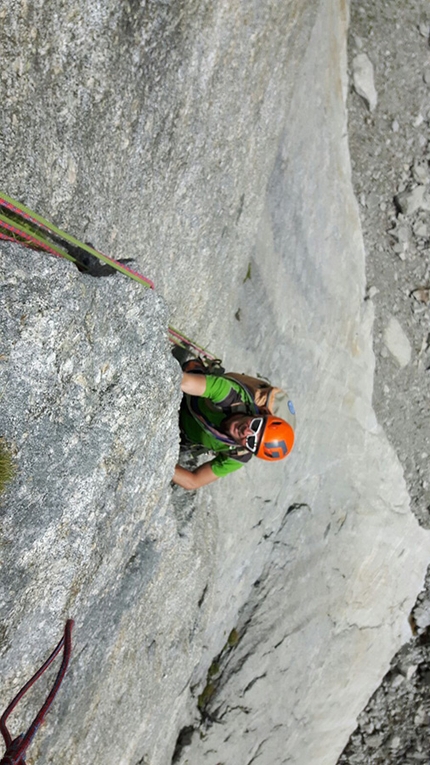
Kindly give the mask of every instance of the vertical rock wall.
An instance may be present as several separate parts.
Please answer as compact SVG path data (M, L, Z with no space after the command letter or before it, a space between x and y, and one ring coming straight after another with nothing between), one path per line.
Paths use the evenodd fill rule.
M372 414L371 312L364 302L364 255L357 212L350 185L344 100L347 8L340 0L269 2L94 3L12 2L1 7L2 101L0 187L110 254L134 256L168 304L119 277L93 281L68 266L2 244L1 432L14 446L19 473L1 503L3 565L1 668L3 707L57 640L66 617L76 618L74 659L56 705L34 744L34 755L52 761L164 765L171 760L180 728L196 728L177 750L176 762L334 763L365 702L406 634L406 618L422 580L430 545L409 512L401 470ZM166 340L167 317L222 355L228 367L265 374L289 390L298 410L297 448L284 466L253 465L190 498L169 486L178 446L179 370L169 355ZM214 657L220 654L216 693L198 705ZM23 726L32 716L29 709L16 721Z
M171 699L181 692L199 655L186 647L199 619L198 603L204 587L206 563L195 555L195 544L203 550L211 537L211 523L205 525L205 539L181 542L170 504L170 482L178 448L177 411L179 400L179 370L167 347L167 310L160 298L130 281L113 277L95 281L67 265L8 244L2 247L2 310L0 386L2 397L1 432L13 450L17 473L1 503L2 582L1 587L1 702L2 710L59 640L66 618L74 618L72 663L44 730L36 739L32 755L47 761L137 761L133 754L136 745L162 749L158 762L165 760L166 740L157 743L163 723L171 732L171 748L175 738ZM20 703L20 713L10 721L14 735L30 723L48 688L45 676L34 693Z
M413 517L400 467L371 409L373 369L371 304L365 301L365 263L357 206L351 190L345 106L346 88L346 8L341 3L322 3L303 61L296 72L295 88L267 192L251 266L252 279L245 282L236 301L241 310L236 337L246 339L247 357L258 358L257 370L270 369L271 378L287 385L298 410L298 444L280 479L264 465L249 477L240 472L234 479L238 496L227 504L227 486L215 486L224 539L223 551L241 539L234 563L220 558L219 613L229 614L232 627L235 601L226 612L222 593L234 582L234 592L251 592L234 625L240 638L235 646L221 647L205 679L206 698L199 730L179 761L183 764L240 762L335 763L363 705L387 669L393 652L410 634L407 617L423 580L430 542ZM252 501L247 499L252 480Z

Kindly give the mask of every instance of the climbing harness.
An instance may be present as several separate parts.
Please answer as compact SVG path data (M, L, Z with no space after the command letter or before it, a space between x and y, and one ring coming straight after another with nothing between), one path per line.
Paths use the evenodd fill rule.
M155 290L155 286L152 281L127 265L124 261L118 261L96 250L92 245L84 243L62 230L19 202L0 191L0 240L14 242L38 251L43 251L55 256L64 258L74 263L81 270L91 272L94 263L100 266L101 271L95 275L105 275L118 271L148 288ZM175 345L184 349L195 355L199 355L211 360L215 358L210 352L200 346L170 325L168 331L170 341Z
M250 452L260 458L272 461L282 459L293 449L296 420L294 406L284 390L273 386L266 380L238 373L227 372L215 362L208 362L204 359L199 358L186 361L181 365L184 372L198 374L220 374L226 379L238 383L248 396L248 400L230 403L231 414L245 414L253 416L249 426L254 432L248 436L244 447L229 447L231 456L238 456ZM200 410L199 397L186 394L184 398L188 411L207 433L211 434L216 440L230 445L232 440L216 428L208 417ZM218 407L205 399L206 408L216 411ZM189 451L189 445L184 438L184 449Z
M70 618L66 623L63 637L47 660L26 684L21 689L7 708L0 719L0 731L4 739L6 747L6 752L0 761L0 765L25 765L25 754L37 731L43 722L58 691L68 666L71 652L71 633L74 622ZM53 686L44 703L25 734L20 734L13 740L6 725L7 719L25 694L41 676L60 652L63 647L63 659Z

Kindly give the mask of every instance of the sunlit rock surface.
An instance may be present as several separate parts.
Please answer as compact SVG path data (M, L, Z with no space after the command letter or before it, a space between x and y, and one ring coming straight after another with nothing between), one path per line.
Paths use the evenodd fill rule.
M2 113L0 187L111 255L135 257L139 268L155 281L158 297L120 276L96 281L81 275L72 266L2 244L0 432L14 448L19 473L2 500L1 699L2 709L54 646L68 617L75 618L73 659L64 684L32 751L46 762L165 765L171 761L180 729L190 728L176 748L176 763L334 764L355 725L355 719L408 634L407 616L422 582L430 550L430 542L411 515L400 467L376 421L371 406L373 372L371 303L365 301L364 255L356 204L351 192L345 108L347 8L340 0L263 2L253 6L224 2L97 4L80 0L66 6L10 3L2 9ZM192 497L169 487L178 448L179 367L169 354L166 331L169 320L221 355L227 367L266 375L289 391L298 412L297 447L284 465L254 464ZM208 685L207 670L221 653L214 692L198 699ZM16 727L32 720L34 710L26 708Z

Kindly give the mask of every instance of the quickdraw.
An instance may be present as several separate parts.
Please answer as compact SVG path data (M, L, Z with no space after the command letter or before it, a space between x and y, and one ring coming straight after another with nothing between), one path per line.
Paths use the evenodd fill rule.
M7 708L0 719L0 731L4 739L6 747L6 752L0 761L0 765L25 765L25 754L37 731L43 722L58 691L68 666L71 652L71 633L74 622L70 618L66 623L63 637L47 660L26 684L21 689ZM6 725L7 719L25 694L41 676L63 648L62 662L56 678L51 690L44 703L25 734L20 734L13 740Z
M89 244L82 242L54 225L25 206L0 191L0 240L11 241L38 251L45 251L52 255L64 258L74 263L84 271L86 263L104 264L106 274L115 270L151 289L155 289L154 283L149 279L130 267L124 262L118 261L98 251ZM168 331L170 340L173 344L183 348L195 355L214 360L216 357L170 325Z

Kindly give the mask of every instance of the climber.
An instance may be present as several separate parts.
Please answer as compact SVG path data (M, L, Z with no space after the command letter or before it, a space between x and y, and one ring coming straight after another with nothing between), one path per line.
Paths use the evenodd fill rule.
M184 395L180 410L181 447L192 452L215 452L215 458L192 470L177 464L172 481L185 489L193 490L213 482L219 478L237 470L250 460L253 455L269 461L284 459L290 452L294 443L295 412L291 401L287 399L285 392L261 380L234 373L220 376L200 372L194 361L190 372L185 364L181 385ZM284 417L279 415L281 401Z

